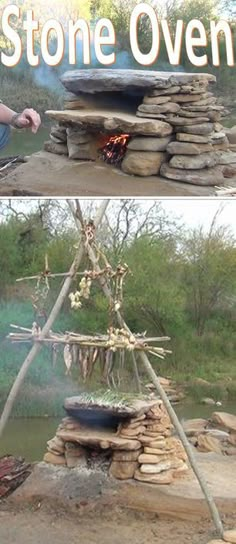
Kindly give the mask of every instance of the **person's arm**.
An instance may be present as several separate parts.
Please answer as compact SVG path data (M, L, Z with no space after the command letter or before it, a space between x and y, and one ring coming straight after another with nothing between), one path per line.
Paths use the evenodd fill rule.
M36 133L41 123L40 115L34 110L30 108L26 108L22 113L18 113L1 103L0 106L0 123L11 125L16 128L31 128L33 133Z

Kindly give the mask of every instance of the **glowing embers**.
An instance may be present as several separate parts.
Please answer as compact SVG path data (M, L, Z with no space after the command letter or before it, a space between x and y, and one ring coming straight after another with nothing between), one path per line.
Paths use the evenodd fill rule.
M127 146L131 138L130 134L121 134L119 135L115 135L107 137L103 146L99 150L100 158L104 161L109 164L120 165L125 155Z

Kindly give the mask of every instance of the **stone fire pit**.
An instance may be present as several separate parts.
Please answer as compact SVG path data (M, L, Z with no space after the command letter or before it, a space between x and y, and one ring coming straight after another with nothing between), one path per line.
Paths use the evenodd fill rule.
M64 465L70 468L99 468L117 479L125 480L133 478L143 482L161 484L170 484L188 470L186 462L186 454L179 439L172 435L172 425L161 400L148 401L139 399L124 403L120 406L106 406L92 402L86 407L80 397L73 397L65 400L65 408L68 414L74 413L74 417L69 416L64 418L58 428L55 437L48 441L44 461L57 465Z

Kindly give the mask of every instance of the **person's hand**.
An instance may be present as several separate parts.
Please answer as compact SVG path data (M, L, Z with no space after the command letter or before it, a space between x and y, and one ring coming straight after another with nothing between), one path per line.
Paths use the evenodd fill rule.
M41 124L41 120L40 116L35 110L30 108L26 108L22 113L18 114L16 119L15 120L15 126L19 127L20 128L31 128L32 132L36 134Z

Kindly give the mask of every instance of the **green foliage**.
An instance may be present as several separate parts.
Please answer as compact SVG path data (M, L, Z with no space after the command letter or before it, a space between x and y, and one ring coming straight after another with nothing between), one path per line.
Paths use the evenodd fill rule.
M107 255L114 266L119 261L128 263L131 272L126 279L124 289L124 313L132 332L141 332L146 330L148 334L157 336L166 335L171 337L170 348L173 353L163 362L153 357L152 362L158 374L170 375L179 382L187 383L192 395L201 397L202 393L193 381L194 377L205 379L218 388L214 396L222 397L221 389L231 398L235 397L236 372L235 368L236 336L236 241L227 228L218 226L216 216L208 233L199 228L188 232L178 227L178 222L163 214L163 210L158 209L150 224L138 235L139 224L132 223L132 230L127 237L119 241L119 249L117 258L117 244L110 236ZM58 220L64 212L56 203L45 206L43 200L32 211L28 210L24 215L15 209L14 213L10 213L11 208L5 211L5 220L0 223L0 257L1 261L0 296L0 340L1 344L0 371L0 398L4 399L29 349L29 345L12 344L5 339L10 330L10 323L30 327L35 319L31 299L37 280L15 284L16 277L37 274L44 270L44 255L48 254L51 273L68 271L73 260L77 238L67 218L61 225ZM51 398L66 385L71 392L79 387L78 369L73 369L72 379L65 376L62 347L60 351L56 368L52 367L51 349L45 346L28 372L24 390L32 392L21 397L17 414L26 412L26 397L29 401L29 413L43 413L46 392L52 391ZM93 282L90 299L84 300L81 310L73 311L67 299L53 327L55 331L63 332L67 330L84 333L105 332L110 324L109 304L102 294L97 282ZM49 278L50 289L46 304L46 314L50 311L60 289L63 278ZM133 388L132 362L127 358L123 388L127 392ZM96 389L100 377L96 374L93 383L87 385L90 390ZM53 415L56 411L57 401L50 400ZM86 257L81 266L81 271L89 267ZM74 281L73 289L77 287L80 275ZM206 390L203 396L211 396L212 390ZM162 228L156 228L162 216ZM137 216L142 225L144 216ZM112 219L117 216L112 208ZM105 222L102 233L105 239ZM34 403L32 391L36 391ZM110 228L117 229L114 223ZM57 216L57 223L52 221Z

